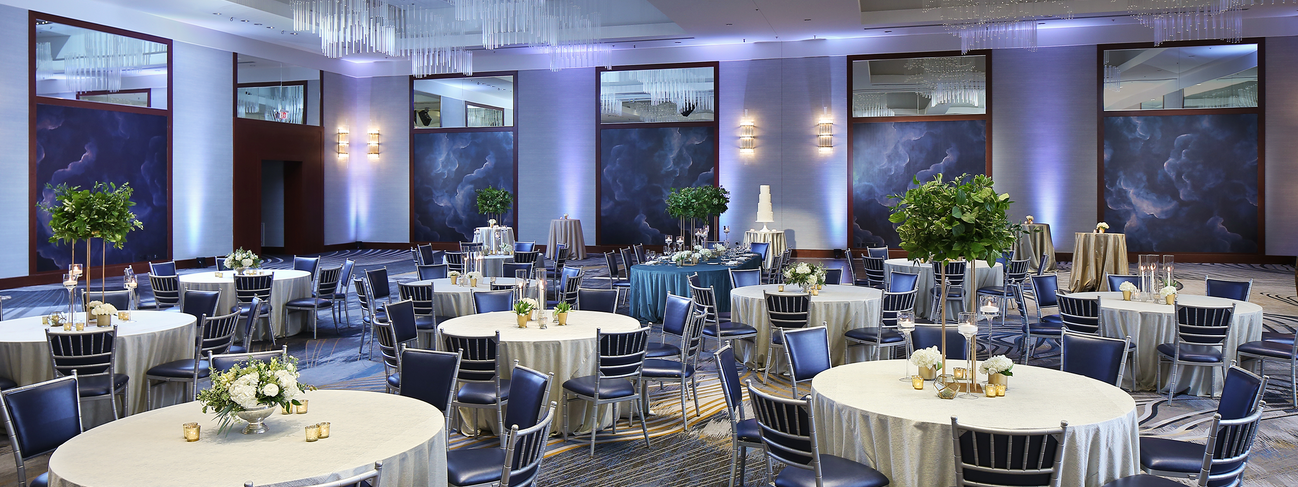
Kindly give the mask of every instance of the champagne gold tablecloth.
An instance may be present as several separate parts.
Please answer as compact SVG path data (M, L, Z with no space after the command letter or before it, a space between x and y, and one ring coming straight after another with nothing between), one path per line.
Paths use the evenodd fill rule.
M1098 291L1109 291L1106 279L1107 274L1128 274L1127 248L1124 234L1111 233L1076 232L1073 265L1070 282L1071 292Z
M569 249L569 260L581 260L587 257L580 219L556 219L551 222L545 255L547 259L554 260L557 244L565 244Z
M1042 255L1046 254L1046 271L1051 272L1056 271L1055 249L1049 224L1034 223L1024 225L1024 231L1016 242L1013 249L1017 259L1028 258L1030 271L1036 273L1042 263Z

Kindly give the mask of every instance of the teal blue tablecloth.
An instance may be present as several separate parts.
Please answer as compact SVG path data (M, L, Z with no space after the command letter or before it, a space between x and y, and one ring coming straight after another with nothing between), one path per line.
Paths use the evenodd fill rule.
M630 310L631 316L643 321L660 322L667 294L691 297L688 276L697 272L703 286L713 288L719 312L729 311L731 284L728 271L731 267L715 263L697 265L678 267L670 264L662 265L636 265L631 267L630 274L631 291ZM761 262L756 256L745 260L732 268L741 269L754 269L760 267Z

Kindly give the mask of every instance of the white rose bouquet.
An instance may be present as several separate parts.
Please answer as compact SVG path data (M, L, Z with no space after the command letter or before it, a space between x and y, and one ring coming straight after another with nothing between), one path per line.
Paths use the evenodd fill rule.
M997 355L991 357L979 365L979 371L989 376L999 373L1005 376L1012 376L1013 362L1004 355Z
M462 274L458 271L450 271L448 274L448 278L449 278L453 281L457 280L460 276Z
M477 271L471 271L467 273L467 277L471 279L477 279L481 280L483 276L481 272Z
M1126 292L1136 292L1137 288L1132 282L1128 281L1124 281L1119 287L1119 291Z
M1161 297L1166 298L1177 294L1177 290L1175 286L1168 285L1160 289L1159 293Z
M688 251L679 251L672 254L671 259L674 262L678 263L682 263L687 261L691 259L692 253Z
M786 283L798 285L804 287L815 284L823 284L825 277L825 267L821 264L810 265L804 262L784 269L784 277Z
M1108 223L1102 222L1098 222L1096 226L1096 229L1108 229L1109 227Z
M936 345L925 349L917 350L913 353L910 359L911 363L919 367L925 367L937 369L942 367L942 356Z
M298 398L304 391L316 388L298 382L299 374L296 367L296 358L291 357L286 361L275 358L269 361L253 360L236 365L227 371L211 376L212 387L199 392L197 399L203 404L203 412L216 411L220 423L219 432L225 432L238 417L234 413L276 406L284 407L300 404Z
M90 307L92 314L97 316L114 315L118 312L114 305L107 303L102 303ZM92 301L91 304L98 302L96 301Z
M260 268L262 264L262 259L253 252L240 248L229 254L225 259L224 266L229 269Z
M719 254L726 252L726 248L724 244L720 243L716 243L713 247L713 251Z

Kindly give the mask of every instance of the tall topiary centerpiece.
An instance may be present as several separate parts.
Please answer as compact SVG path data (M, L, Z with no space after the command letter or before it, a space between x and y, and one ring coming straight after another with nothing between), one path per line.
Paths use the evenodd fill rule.
M112 183L96 182L92 190L84 190L77 186L60 185L47 187L53 191L55 203L51 205L38 203L38 208L50 214L51 243L70 242L74 262L76 241L86 240L86 284L89 291L91 258L91 243L94 238L101 238L101 300L104 289L103 282L106 272L106 247L110 242L116 248L122 248L129 232L142 228L142 224L130 209L135 204L131 200L133 190L128 183L118 186Z
M916 177L913 181L914 186L903 194L890 196L897 201L891 208L890 222L894 223L901 241L900 247L907 251L910 258L943 263L939 266L942 285L941 295L946 296L945 263L954 260L967 260L973 265L975 260L986 260L990 266L1004 249L1011 248L1019 231L1019 225L1010 222L1007 213L1012 203L1008 193L996 193L992 179L984 175L972 176L965 174L948 182L939 174L932 180L922 183ZM946 307L943 302L940 315L943 328L941 348L946 357ZM976 264L970 270L972 278ZM943 374L946 368L944 360Z
M486 216L491 220L500 221L502 216L512 208L513 200L513 195L508 191L489 186L485 188L476 191L476 201L478 212Z
M698 186L696 187L673 188L667 197L667 210L669 215L680 219L680 228L683 236L691 235L696 227L698 219L708 222L728 210L729 192L722 186Z

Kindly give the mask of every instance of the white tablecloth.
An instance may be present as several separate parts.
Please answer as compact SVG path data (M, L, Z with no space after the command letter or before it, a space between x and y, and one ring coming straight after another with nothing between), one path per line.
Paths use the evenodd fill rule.
M603 312L573 310L569 313L567 326L557 326L552 317L547 329L541 329L534 321L525 329L519 329L513 312L496 312L464 316L443 322L439 327L441 332L461 336L492 336L498 329L501 333L502 355L498 359L503 378L511 378L513 360L519 360L519 364L545 373L555 373L550 393L550 400L562 405L562 383L572 378L596 374L595 354L597 350L596 329L601 329L607 332L624 332L640 328L639 321L627 316ZM584 411L589 404L574 400L569 406L569 420L574 431L590 429ZM479 426L498 433L494 413L489 410L478 410ZM608 411L601 416L602 424L607 425L612 423L611 407L604 406ZM558 433L562 426L562 419L555 419L552 430ZM466 408L461 411L466 421L471 419L472 410ZM556 418L562 418L561 411L556 411Z
M556 219L551 221L550 229L545 254L546 258L553 260L558 244L565 244L569 250L569 260L581 260L587 257L580 219Z
M1130 335L1137 346L1137 359L1139 363L1138 388L1144 390L1164 390L1171 381L1171 365L1165 366L1162 375L1163 383L1157 383L1158 344L1173 343L1175 339L1176 323L1172 305L1145 302L1123 301L1121 292L1088 292L1069 295L1080 298L1091 298L1101 296L1101 335L1119 338ZM1261 339L1263 328L1263 310L1261 306L1247 302L1197 295L1180 294L1178 300L1181 304L1195 306L1223 306L1238 305L1225 346L1225 355L1227 362L1234 359L1236 349L1240 344ZM1224 378L1219 370L1213 371L1206 367L1182 367L1179 383L1173 389L1178 392L1188 388L1192 395L1220 394ZM1213 380L1209 382L1208 373L1213 372Z
M450 278L430 280L418 281L411 283L421 285L432 284L434 293L434 306L435 314L439 316L459 317L473 314L474 310L472 291L491 291L491 278L480 279L476 288L454 284ZM500 277L495 279L496 284L514 284L515 278Z
M937 397L931 384L923 391L914 390L909 382L898 381L903 364L899 359L843 365L821 373L812 382L812 404L821 452L870 464L890 478L892 487L955 485L950 417L957 416L961 422L976 426L1024 429L1058 427L1061 420L1068 420L1069 428L1065 441L1061 477L1063 486L1099 486L1109 481L1138 473L1138 420L1133 399L1121 389L1083 376L1030 366L1015 365L1006 397L944 400Z
M940 316L930 316L931 305L931 298L930 291L933 287L933 269L930 263L920 263L902 258L885 260L885 270L888 277L887 282L891 282L891 273L897 271L909 273L919 273L917 285L917 295L915 307L916 316L926 318L936 324L939 320ZM965 287L966 298L964 311L975 312L974 301L977 289L985 287L999 286L1003 285L1003 266L998 263L993 267L988 267L986 261L978 260L976 266L977 286L970 287L972 269L966 266ZM954 303L947 303L947 322L955 322L960 310Z
M843 285L826 285L817 296L811 296L808 326L820 326L823 322L827 322L832 358L835 364L846 363L846 342L842 335L848 330L878 326L882 291L877 289ZM764 292L776 293L779 285L759 285L732 289L730 294L732 321L752 326L758 330L756 341L756 353L747 355L760 364L764 363L770 342L771 328L764 298ZM800 292L797 286L787 285L786 292ZM749 346L743 341L738 341L740 348ZM864 356L853 358L859 360Z
M745 232L744 238L746 243L763 242L770 243L763 267L768 268L772 265L772 261L786 249L785 234L784 230L772 230L768 232L750 230Z
M289 313L287 322L284 321L284 304L291 300L311 296L312 276L305 270L272 270L274 276L270 301L274 312L269 316L270 326L276 337L291 336L300 332L304 326L309 326L310 318L308 314L299 312ZM233 271L224 271L221 278L216 277L214 272L202 272L179 275L181 290L221 291L221 297L218 306L218 312L222 314L227 313L236 303L236 294ZM253 328L260 331L256 339L266 339L264 329Z
M132 414L147 410L145 384L145 374L150 367L171 361L194 357L195 317L184 313L153 311L134 311L131 321L112 320L118 328L118 336L114 345L117 373L127 374L130 378L129 386ZM41 323L40 316L0 321L0 376L9 377L20 385L27 385L55 378L44 329L49 328ZM102 407L92 407L83 410L84 422L89 426L113 418L105 400ZM175 387L175 397L168 396L168 400L175 401L181 388ZM158 387L154 393L163 393L165 387ZM92 327L86 331L95 331L101 329Z
M515 240L513 229L507 226L497 226L493 227L479 227L474 230L473 242L479 243L483 243L488 252L495 254L496 253L512 254Z
M283 415L277 412L265 420L270 432L259 435L242 435L242 421L235 431L219 435L214 413L201 413L201 405L193 401L132 416L85 432L59 447L49 460L50 486L63 487L162 486L167 485L237 486L251 480L259 487L313 485L370 471L375 461L383 461L380 483L385 486L446 486L446 434L444 417L434 406L409 397L373 392L324 390L306 393L310 413L302 415ZM304 426L324 421L331 422L331 437L312 443L305 442ZM201 440L187 443L182 437L181 425L186 422L200 422Z

